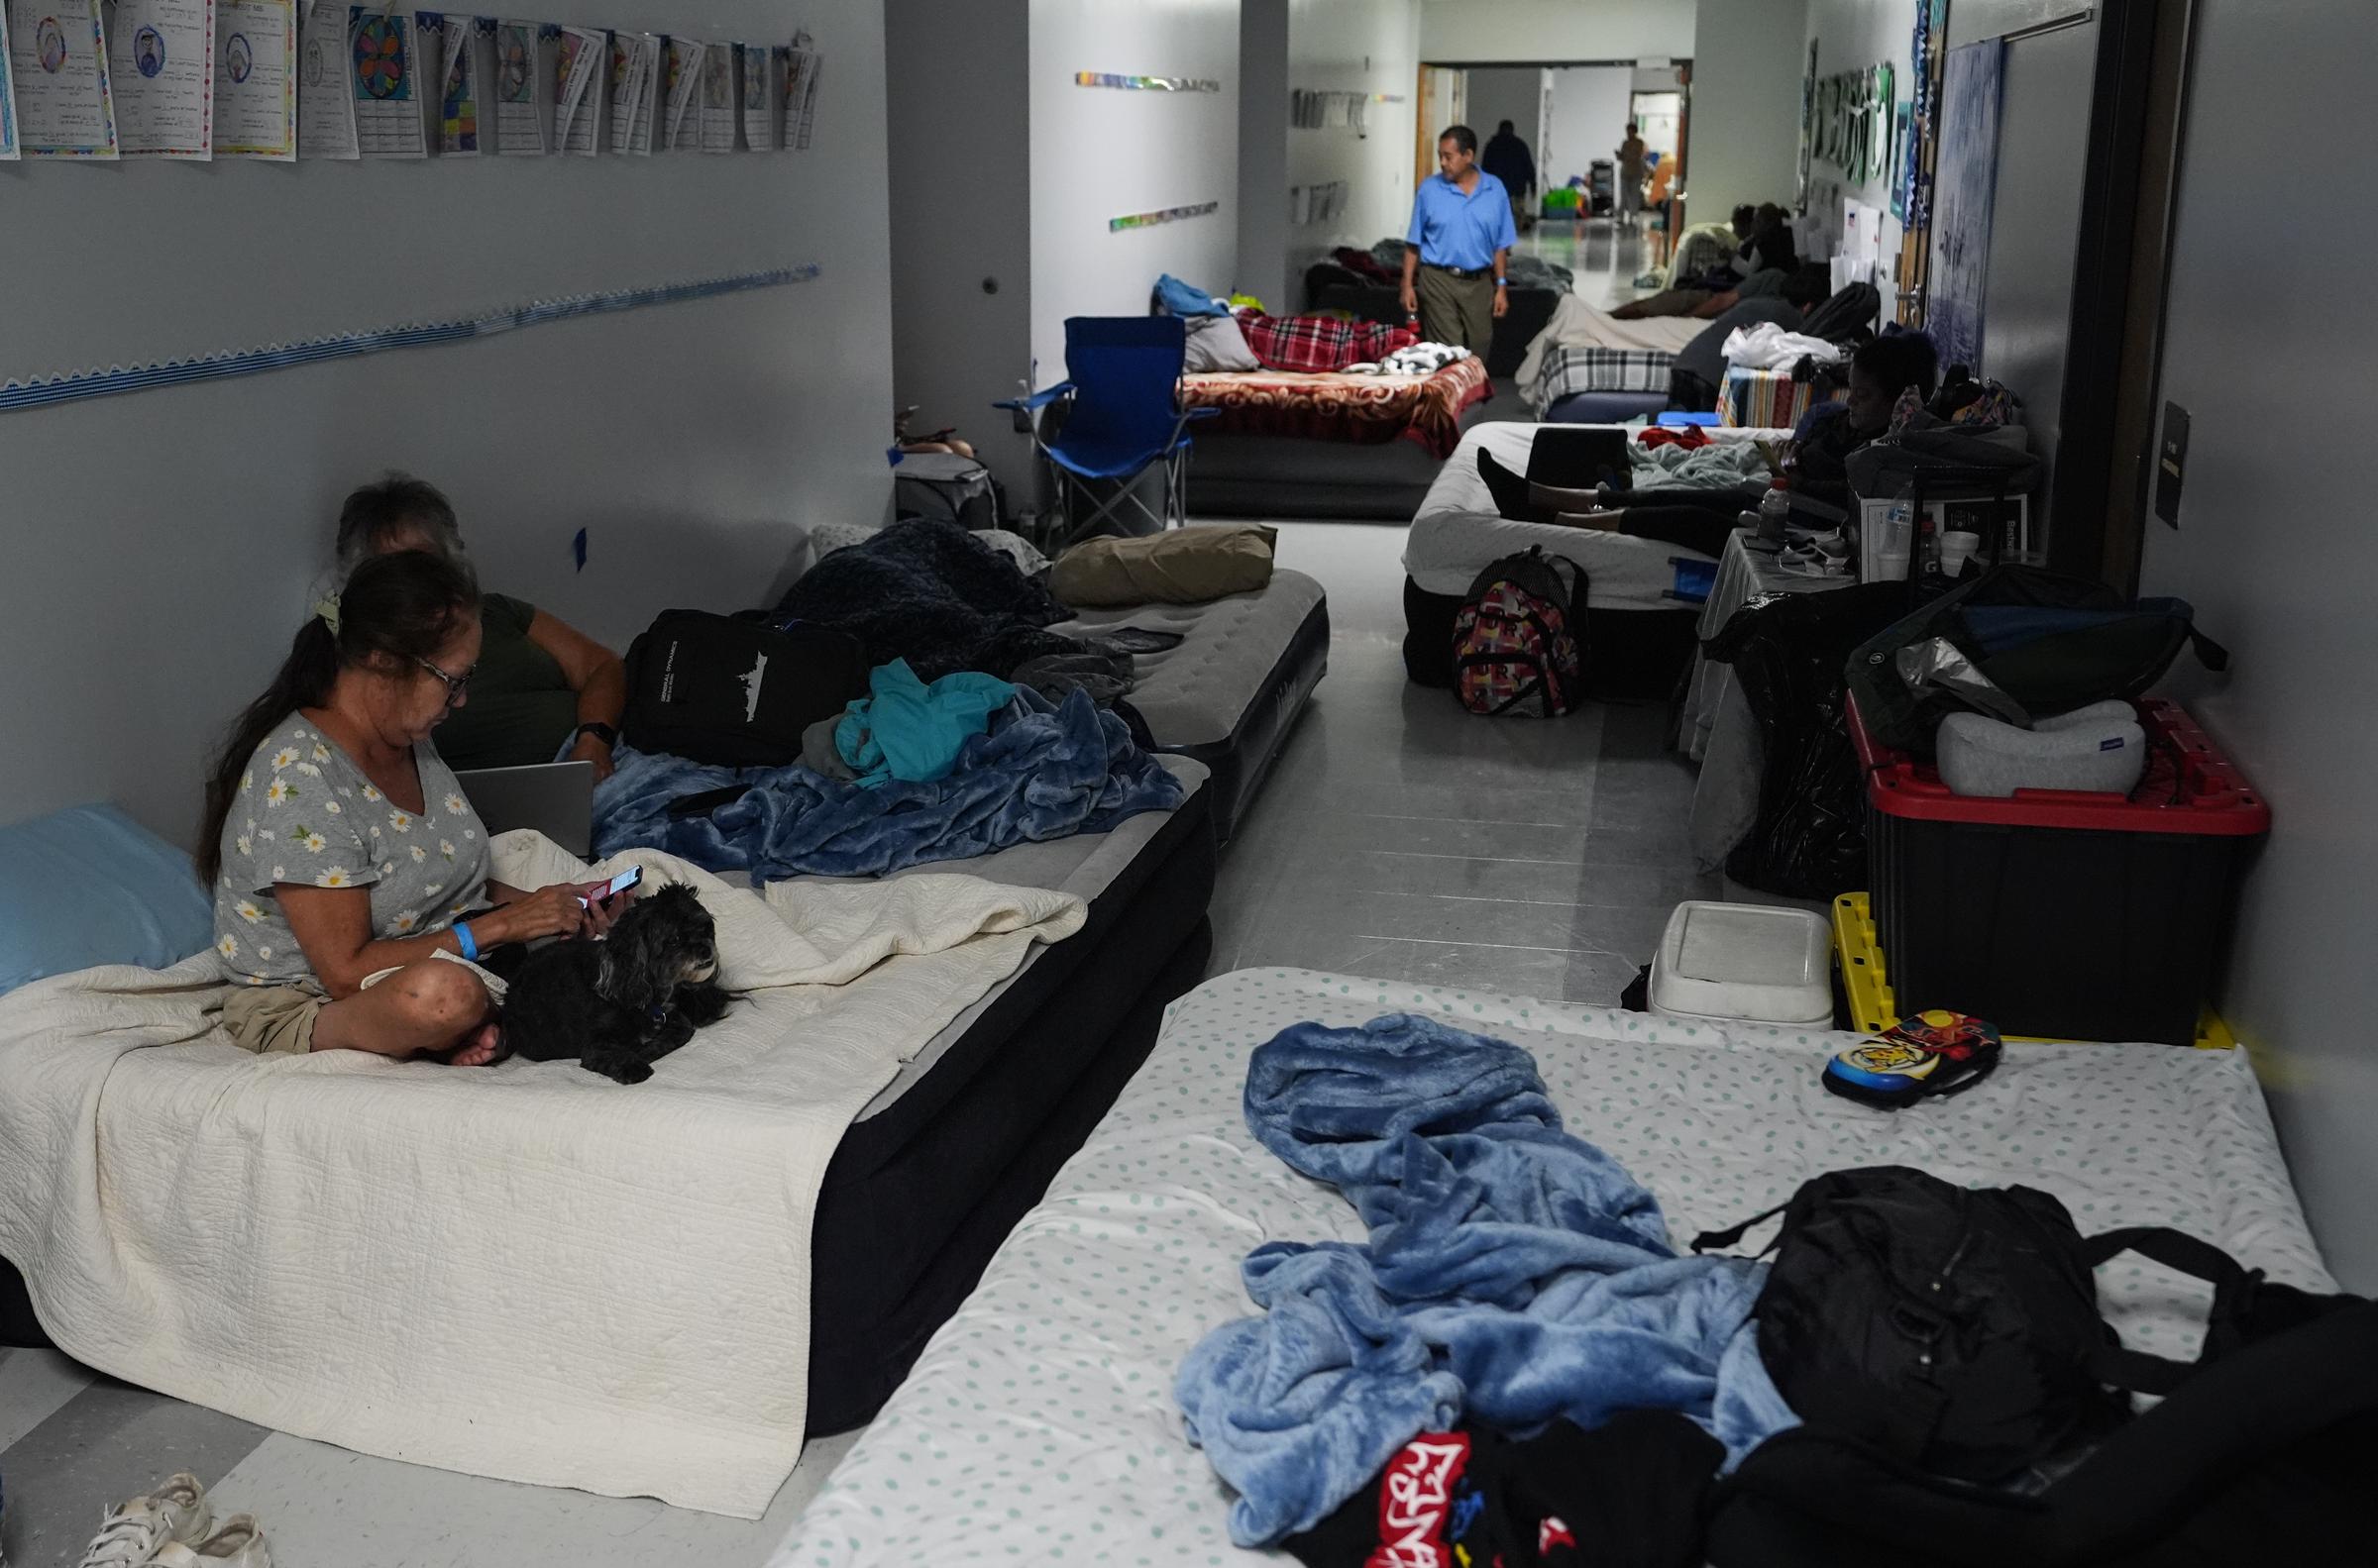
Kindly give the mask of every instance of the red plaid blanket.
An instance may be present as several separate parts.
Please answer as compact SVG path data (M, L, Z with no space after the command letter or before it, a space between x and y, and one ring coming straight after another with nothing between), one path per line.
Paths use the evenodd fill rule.
M1483 363L1473 356L1445 366L1425 378L1342 373L1225 372L1186 375L1182 380L1183 406L1217 408L1219 417L1192 430L1302 437L1363 446L1408 439L1443 460L1459 441L1461 413L1491 394Z
M1418 341L1417 334L1408 328L1372 323L1351 322L1325 316L1270 317L1249 312L1239 319L1251 353L1268 369L1304 372L1338 371L1351 365L1371 363Z

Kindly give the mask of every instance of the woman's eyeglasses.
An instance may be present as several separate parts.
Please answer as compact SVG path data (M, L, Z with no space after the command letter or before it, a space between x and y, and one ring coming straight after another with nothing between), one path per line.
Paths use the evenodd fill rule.
M429 660L414 656L414 662L438 679L446 688L445 705L450 709L460 704L467 696L470 683L476 673L476 666L459 676L451 675Z

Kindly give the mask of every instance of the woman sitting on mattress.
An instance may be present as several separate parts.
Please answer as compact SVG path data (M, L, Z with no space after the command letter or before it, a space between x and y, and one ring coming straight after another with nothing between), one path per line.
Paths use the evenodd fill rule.
M480 595L467 569L435 555L411 552L367 559L300 629L270 686L241 713L218 756L206 790L199 871L214 890L216 943L227 979L246 985L226 999L223 1024L237 1044L257 1053L354 1049L391 1056L446 1055L455 1065L485 1065L497 1054L491 979L472 962L498 945L566 934L601 934L618 906L585 905L575 885L524 892L489 882L486 836L429 736L464 701L481 652Z
M547 611L520 599L488 592L480 603L484 639L474 704L449 716L438 728L436 743L447 764L462 770L544 764L562 755L594 764L597 782L610 776L626 694L625 671L619 656ZM467 558L455 509L441 492L423 480L393 473L350 493L342 507L337 538L338 564L342 576L371 556L415 549L459 561Z

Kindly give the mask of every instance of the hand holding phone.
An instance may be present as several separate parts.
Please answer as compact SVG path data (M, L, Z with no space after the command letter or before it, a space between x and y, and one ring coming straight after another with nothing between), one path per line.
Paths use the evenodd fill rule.
M607 904L619 895L639 885L643 875L640 867L632 867L611 879L595 896L600 901ZM588 899L581 897L582 904L589 903Z

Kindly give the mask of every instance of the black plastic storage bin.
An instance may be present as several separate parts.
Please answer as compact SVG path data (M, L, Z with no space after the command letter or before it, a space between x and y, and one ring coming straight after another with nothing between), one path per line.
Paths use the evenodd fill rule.
M2177 705L2149 699L2138 704L2152 759L2142 784L2129 795L2026 789L2006 798L1962 797L1946 788L1931 766L1872 742L1851 703L1849 728L1869 782L1869 861L1874 917L1900 1014L1945 1007L1986 1018L2010 1035L2191 1044L2227 946L2243 855L2269 826L2269 808Z

